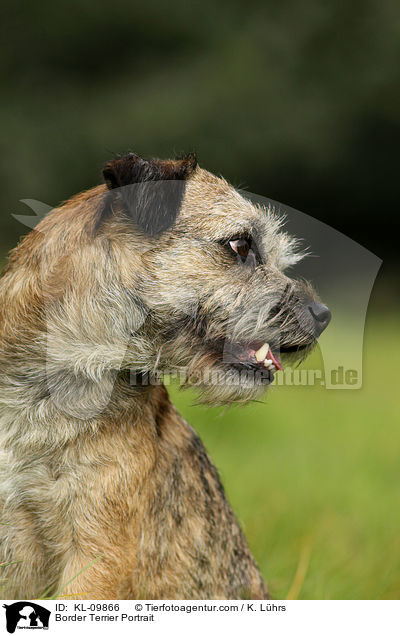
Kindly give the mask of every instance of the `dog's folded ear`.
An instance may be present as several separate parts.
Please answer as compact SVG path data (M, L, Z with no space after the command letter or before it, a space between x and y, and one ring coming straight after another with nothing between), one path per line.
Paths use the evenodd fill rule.
M171 227L174 223L178 215L184 194L186 181L194 171L197 165L195 154L189 154L179 159L167 160L153 159L145 160L133 153L108 161L103 170L103 175L111 197L117 196L121 202L125 211L142 231L152 236L157 235ZM112 201L108 200L107 205L109 210L112 206Z

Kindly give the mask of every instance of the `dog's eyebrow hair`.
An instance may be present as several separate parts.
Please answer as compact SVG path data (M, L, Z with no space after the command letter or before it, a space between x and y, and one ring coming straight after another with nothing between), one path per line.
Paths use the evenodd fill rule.
M196 240L203 240L211 242L223 240L231 238L235 236L248 235L254 237L262 234L261 230L258 224L256 223L234 228L236 227L227 228L220 232L215 232L213 236L207 235L202 235L199 233L189 232L186 230L179 228L174 228L173 232L176 236L189 237Z
M223 233L221 233L221 239L227 238L235 236L245 235L252 236L254 239L258 236L262 236L262 226L257 219L253 220L249 219L249 222L237 227L236 229L233 227L229 229L225 229Z
M244 227L239 228L235 231L234 229L230 232L225 231L224 235L220 238L224 239L227 238L231 238L235 236L242 236L246 237L247 236L253 239L261 241L262 237L262 230L256 222L254 224Z

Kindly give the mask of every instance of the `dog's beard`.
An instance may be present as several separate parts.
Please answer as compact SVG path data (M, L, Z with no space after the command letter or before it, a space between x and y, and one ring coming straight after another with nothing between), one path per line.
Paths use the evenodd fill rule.
M292 364L304 358L313 346L313 341L306 344L293 344L289 346L288 342L297 343L287 333L281 354L280 334L278 330L271 330L270 337L271 345L260 339L256 339L239 342L226 338L210 338L200 337L196 331L181 327L174 330L174 337L160 342L152 371L156 374L172 374L177 376L179 384L184 388L193 387L198 394L200 402L217 405L245 402L261 398L274 379L275 373L283 368L281 357L284 361L289 358Z

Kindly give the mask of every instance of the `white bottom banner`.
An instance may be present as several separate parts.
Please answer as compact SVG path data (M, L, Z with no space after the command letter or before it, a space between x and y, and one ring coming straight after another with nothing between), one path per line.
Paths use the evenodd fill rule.
M0 634L18 634L18 630L45 630L55 634L70 634L72 629L76 634L159 634L160 630L173 632L174 636L187 635L188 629L192 635L208 633L216 634L228 629L231 634L242 634L249 630L276 635L298 634L317 635L383 634L387 636L400 633L400 601L194 601L66 601L33 601L2 601L0 609Z

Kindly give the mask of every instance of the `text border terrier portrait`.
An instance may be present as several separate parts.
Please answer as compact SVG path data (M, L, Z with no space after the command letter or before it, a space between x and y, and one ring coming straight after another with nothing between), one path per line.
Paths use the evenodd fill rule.
M200 401L212 404L242 404L261 397L286 359L303 359L331 318L328 308L319 301L310 284L289 278L284 271L302 258L295 241L282 230L282 221L273 210L251 202L224 180L199 167L194 154L171 160L143 159L132 153L112 159L103 170L105 183L76 196L50 212L13 250L0 282L0 563L10 563L0 584L2 598L24 599L61 595L79 599L265 599L269 594L241 529L228 502L216 470L194 430L178 415L163 384L151 381L158 373L184 372L186 385L195 384Z

